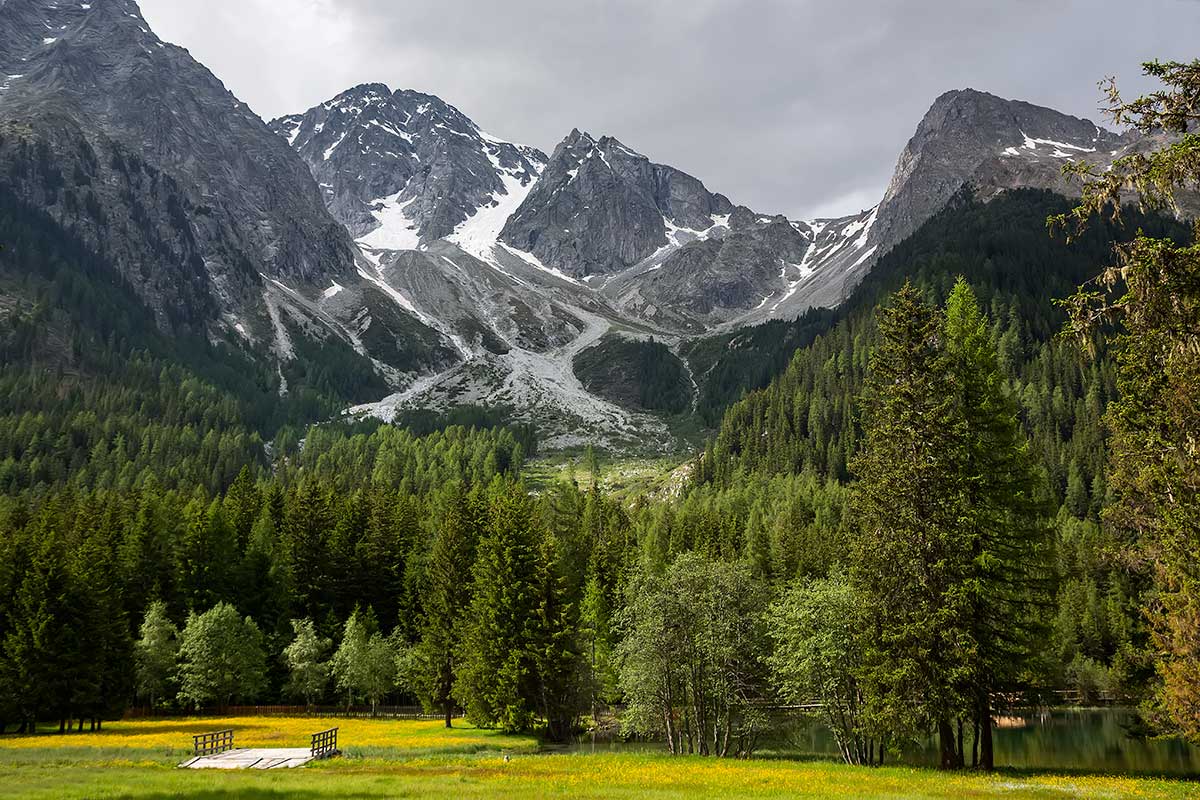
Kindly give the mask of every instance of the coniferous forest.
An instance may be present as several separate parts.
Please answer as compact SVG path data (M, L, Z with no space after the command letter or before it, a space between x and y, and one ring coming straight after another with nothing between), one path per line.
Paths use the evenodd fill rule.
M1194 232L1158 207L1105 216L1122 198L1119 175L1161 200L1179 174L1196 175L1194 120L1200 65L1163 65L1166 98L1126 108L1129 123L1167 125L1184 143L1087 179L1083 209L1053 193L1018 189L985 202L966 192L885 257L841 307L729 337L694 342L682 351L702 383L692 413L714 426L677 492L609 494L597 474L532 488L522 476L539 449L535 427L509 424L502 408L416 414L389 424L338 419L336 410L381 392L360 361L342 350L313 354L307 376L231 367L226 344L184 345L161 336L115 271L32 210L0 196L0 280L25 282L37 305L5 310L0 344L0 731L96 727L134 707L177 712L259 702L336 705L418 704L439 717L566 741L589 726L614 718L624 735L660 740L670 752L747 758L762 744L781 706L817 704L847 763L880 764L905 743L936 736L941 766L991 768L994 719L1018 704L1118 697L1140 706L1151 729L1200 739L1200 627L1196 587L1197 255ZM685 413L681 373L663 344L634 351L620 389L647 407ZM280 400L280 379L302 388Z

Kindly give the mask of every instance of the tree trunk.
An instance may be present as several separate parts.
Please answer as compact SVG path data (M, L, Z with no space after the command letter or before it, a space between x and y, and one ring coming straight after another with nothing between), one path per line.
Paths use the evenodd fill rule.
M451 701L447 700L444 704L444 725L446 729L452 729L452 718L453 706Z
M668 746L672 755L679 755L678 748L677 738L674 725L673 710L668 702L664 710L664 721Z
M978 713L974 721L972 747L972 768L978 768L979 764L980 724Z
M992 729L993 724L990 701L990 696L989 692L984 692L981 699L980 720L980 767L989 772L994 770L994 757Z
M941 719L938 724L938 730L940 749L940 767L945 770L956 769L958 760L955 746L954 731L948 719Z
M964 721L960 718L958 722L957 737L957 766L961 769L965 766L964 757L964 741L963 736L964 730Z

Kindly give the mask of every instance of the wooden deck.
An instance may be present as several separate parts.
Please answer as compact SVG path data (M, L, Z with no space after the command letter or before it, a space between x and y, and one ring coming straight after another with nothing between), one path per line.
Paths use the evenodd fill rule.
M181 768L198 769L271 769L300 767L316 759L310 748L274 748L272 749L235 749L213 754L197 756L179 765Z

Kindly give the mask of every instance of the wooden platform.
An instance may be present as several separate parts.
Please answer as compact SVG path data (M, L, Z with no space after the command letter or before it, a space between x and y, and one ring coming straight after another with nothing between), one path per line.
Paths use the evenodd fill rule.
M274 748L272 749L233 749L223 752L195 757L179 765L181 768L200 769L271 769L300 767L314 760L311 748Z

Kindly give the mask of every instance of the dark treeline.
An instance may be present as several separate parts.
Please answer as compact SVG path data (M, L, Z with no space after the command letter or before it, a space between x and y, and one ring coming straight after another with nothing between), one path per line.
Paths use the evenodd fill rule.
M421 438L387 426L373 433L356 435L313 429L300 453L279 463L273 477L259 479L245 466L226 492L212 495L198 485L189 490L163 488L151 478L136 486L107 486L103 469L95 486L11 497L0 502L0 521L5 531L0 569L0 669L4 674L0 719L30 723L38 719L110 719L133 700L134 644L148 611L159 602L167 618L183 624L189 616L227 603L252 620L275 656L290 639L292 618L312 618L321 633L337 632L357 607L369 608L389 634L395 628L411 641L420 632L423 565L448 514L466 497L485 508L507 496L523 462L522 446L505 430L480 431L454 427ZM280 697L282 665L273 661L254 697Z

